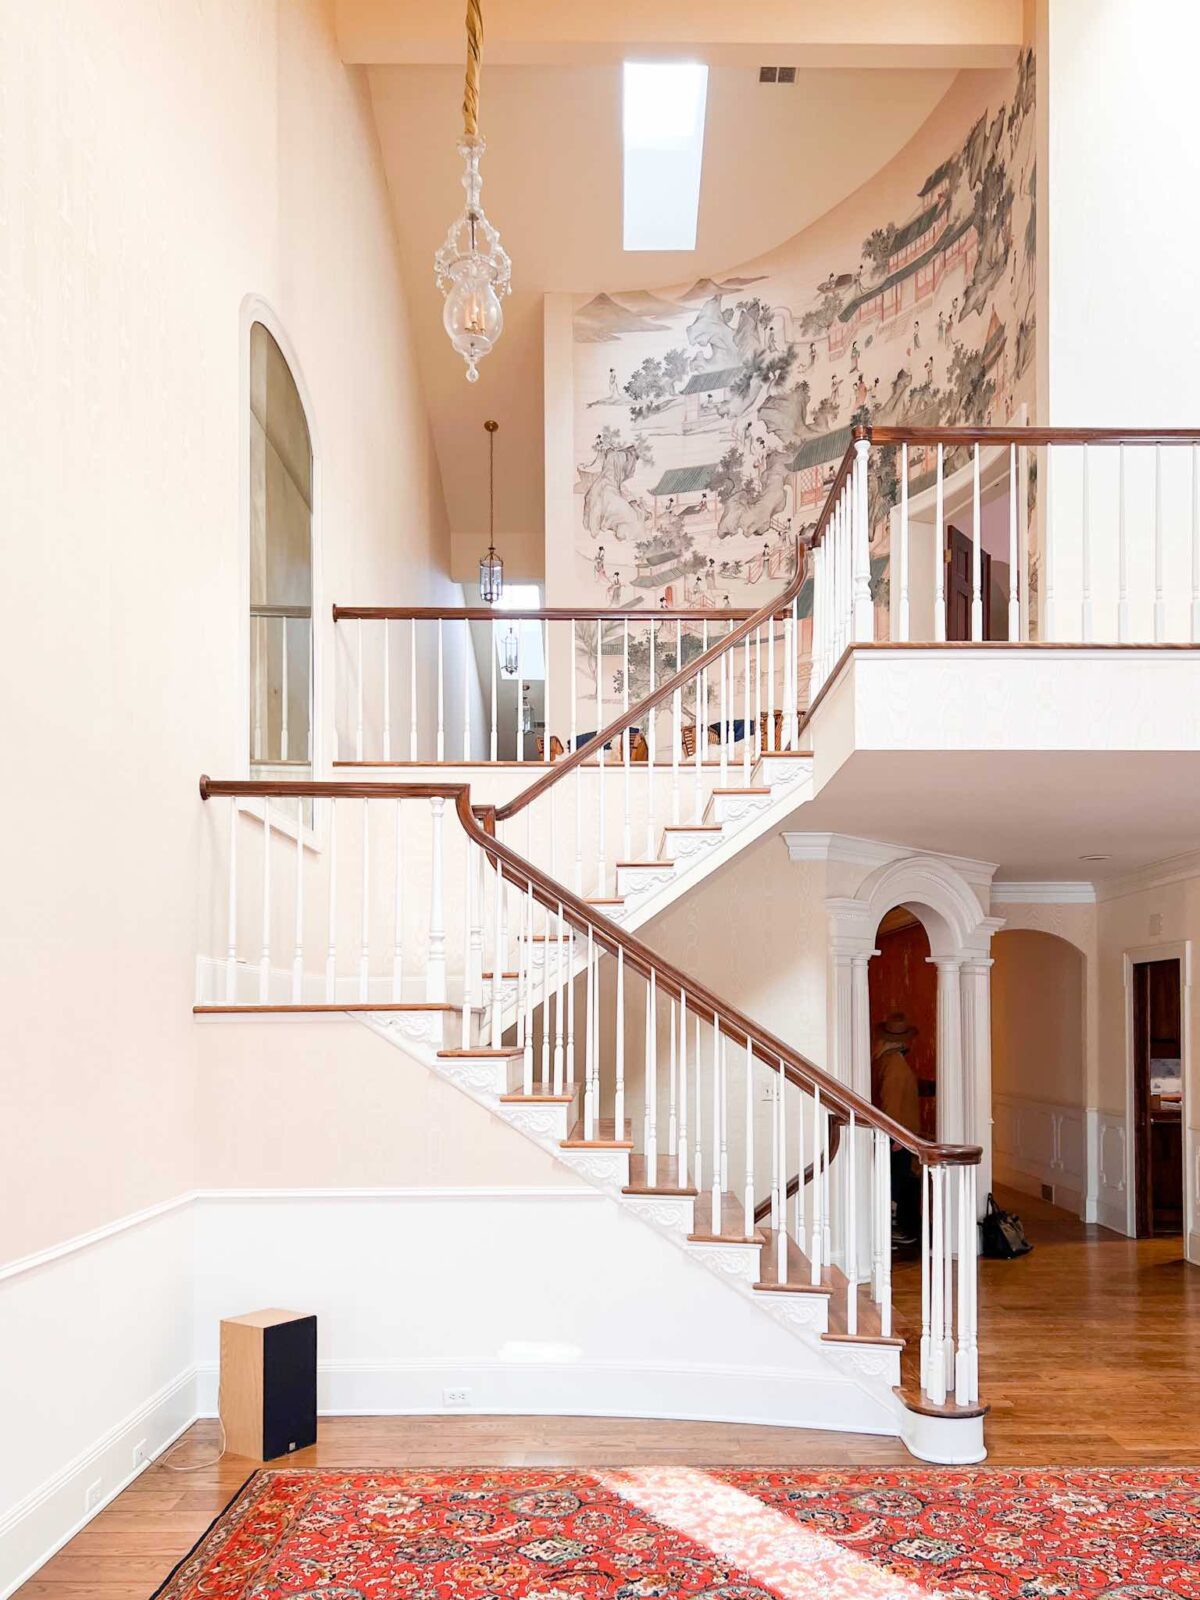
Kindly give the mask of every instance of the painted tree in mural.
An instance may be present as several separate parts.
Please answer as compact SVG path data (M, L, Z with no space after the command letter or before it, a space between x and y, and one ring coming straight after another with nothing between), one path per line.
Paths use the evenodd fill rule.
M596 437L593 461L585 468L578 469L577 491L584 495L584 525L594 539L605 533L612 533L620 540L624 540L641 529L641 516L626 494L626 486L639 464L653 462L653 453L646 441L639 436L627 445L616 430L606 428Z

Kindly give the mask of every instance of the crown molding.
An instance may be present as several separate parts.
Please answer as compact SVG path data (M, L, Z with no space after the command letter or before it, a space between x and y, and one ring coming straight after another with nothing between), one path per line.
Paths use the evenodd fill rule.
M1089 881L1017 881L993 882L991 896L993 905L1022 904L1094 904L1097 899L1096 885Z
M1114 877L1097 885L1097 898L1101 901L1108 901L1131 894L1168 886L1200 877L1200 850L1193 850L1158 860Z
M973 887L989 887L999 864L920 849L905 845L830 832L782 832L781 836L791 861L817 861L858 866L870 869L900 860L917 858L939 862L953 869Z

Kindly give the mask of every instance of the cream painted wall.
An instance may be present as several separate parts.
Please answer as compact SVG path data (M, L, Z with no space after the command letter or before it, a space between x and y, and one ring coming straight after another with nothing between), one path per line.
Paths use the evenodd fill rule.
M172 1195L194 1183L200 1161L192 1129L202 1035L190 1016L201 831L196 775L245 771L242 527L240 523L243 299L261 294L285 334L311 405L318 474L318 644L325 724L332 704L331 599L453 600L440 484L414 367L410 326L365 76L339 62L330 5L314 0L214 0L203 6L3 1L0 22L5 91L0 98L0 215L8 247L0 256L0 362L8 378L0 404L0 466L5 486L4 738L10 781L6 827L0 1260L39 1247ZM206 1104L205 1124L219 1129L238 1112L234 1084L225 1105Z
M1001 932L992 941L992 1077L994 1094L1027 1097L1064 1104L1083 1105L1084 1090L1085 991L1083 954L1071 944L1047 933L1028 931Z

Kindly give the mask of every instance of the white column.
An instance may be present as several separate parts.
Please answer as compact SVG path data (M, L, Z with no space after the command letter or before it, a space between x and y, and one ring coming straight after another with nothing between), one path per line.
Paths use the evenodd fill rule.
M851 958L851 1016L850 1020L851 1050L849 1084L862 1098L871 1099L869 959L879 951L856 952Z
M962 1056L964 1090L963 1125L965 1142L979 1144L983 1152L978 1181L978 1196L986 1197L991 1185L992 1107L991 1070L990 972L993 962L990 957L968 957L960 966L960 997L963 1041Z
M963 1142L964 1108L959 958L930 958L937 970L938 992L936 1058L937 1066L937 1137L940 1142Z
M836 949L833 953L833 1014L832 1019L833 1035L830 1059L834 1076L847 1085L853 1084L853 954Z

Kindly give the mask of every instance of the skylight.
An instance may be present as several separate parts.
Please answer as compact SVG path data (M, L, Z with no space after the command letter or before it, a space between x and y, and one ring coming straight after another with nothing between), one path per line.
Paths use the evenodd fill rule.
M623 86L624 188L624 250L695 250L703 147L708 69L703 63L625 63Z

